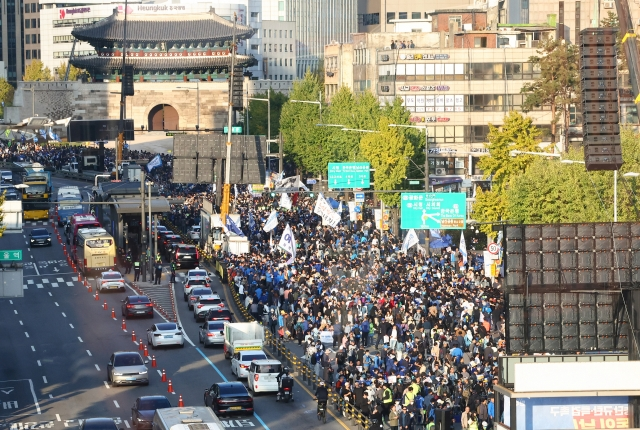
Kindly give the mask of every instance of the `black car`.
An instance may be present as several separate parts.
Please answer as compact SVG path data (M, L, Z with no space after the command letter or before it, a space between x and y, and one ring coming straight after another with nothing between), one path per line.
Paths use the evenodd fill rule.
M254 410L253 405L253 399L248 392L246 387L240 382L229 382L225 383L215 383L209 388L205 390L204 397L205 406L211 407L216 414L244 413L253 414Z
M183 240L181 236L177 235L173 234L175 235L166 235L164 236L162 244L163 244L162 248L164 252L167 259L170 259L170 255L169 253L171 249L171 244L176 243L183 243Z
M51 234L47 229L43 228L37 228L30 231L29 237L29 246L52 246Z
M79 430L119 430L115 423L115 421L111 418L89 418L85 420L80 424Z
M139 430L144 429L151 429L156 409L171 408L171 405L168 399L164 396L155 395L153 396L145 396L137 398L132 408L132 423L135 429Z
M135 295L137 296L129 296L124 299L121 309L122 309L122 316L126 317L137 316L147 316L152 319L154 316L153 304L151 302L148 296L141 295L143 296Z
M194 268L198 266L199 258L199 253L195 245L179 244L173 246L173 248L170 260L175 263L177 268L181 269L186 268Z
M205 317L205 321L219 321L221 320L232 321L233 313L230 312L229 309L223 308L219 308L217 309L210 309Z

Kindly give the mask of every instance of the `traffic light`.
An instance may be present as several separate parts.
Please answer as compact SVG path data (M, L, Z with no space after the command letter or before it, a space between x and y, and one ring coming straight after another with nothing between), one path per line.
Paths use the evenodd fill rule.
M581 75L582 114L583 120L583 140L586 169L590 171L605 170L618 170L623 163L621 149L618 103L618 82L616 42L617 28L589 28L581 31L580 45L581 63L580 71Z

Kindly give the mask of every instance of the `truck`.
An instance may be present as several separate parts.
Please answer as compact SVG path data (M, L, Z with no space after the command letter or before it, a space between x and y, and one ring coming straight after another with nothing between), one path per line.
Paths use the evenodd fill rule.
M195 407L181 407L157 409L153 418L152 425L152 430L189 430L196 427L200 430L224 430L223 424L211 409L205 406L197 406ZM198 426L191 427L192 424L198 424Z
M230 359L236 351L253 350L262 350L265 337L264 332L264 328L259 323L255 322L231 323L225 323L224 330L224 346L223 348L226 359Z

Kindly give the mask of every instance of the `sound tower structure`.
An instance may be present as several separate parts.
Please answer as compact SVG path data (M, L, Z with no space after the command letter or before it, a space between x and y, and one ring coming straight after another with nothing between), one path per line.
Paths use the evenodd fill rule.
M633 293L640 288L640 223L585 223L579 224L529 225L508 225L503 227L506 243L504 256L507 318L506 323L507 353L565 353L626 350L630 347L629 332L629 320L625 306L632 301L621 293Z
M621 148L618 103L616 36L618 30L614 28L588 28L580 31L580 57L581 92L583 119L583 140L586 169L590 171L607 170L619 170L623 163Z

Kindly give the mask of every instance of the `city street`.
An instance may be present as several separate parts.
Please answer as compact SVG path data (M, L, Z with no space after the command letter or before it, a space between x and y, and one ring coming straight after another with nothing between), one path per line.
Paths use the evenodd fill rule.
M176 407L181 394L186 406L203 404L203 390L215 382L233 380L229 362L225 360L221 348L203 349L198 342L197 325L179 294L177 306L181 323L189 340L184 349L176 348L149 350L148 362L150 386L112 387L106 382L108 357L115 351L137 351L139 344L131 339L134 331L138 340L146 340L146 329L163 318L156 312L154 319L127 319L124 330L120 310L121 300L134 291L100 294L98 301L68 265L51 224L47 228L53 233L54 243L52 247L28 249L26 239L29 229L44 226L40 222L24 225L23 233L7 234L0 239L2 249L22 249L24 265L24 298L0 299L0 322L6 334L0 345L0 429L49 428L77 427L83 419L103 416L115 418L120 428L131 428L131 407L138 396L157 394L166 395ZM287 427L298 428L303 421L308 428L338 429L344 426L331 418L324 426L315 419L315 403L303 388L295 386L295 403L275 403L275 396L262 394L255 397L255 416L221 417L226 428L278 429ZM54 186L75 185L86 187L86 183L56 180ZM174 390L168 393L168 383L160 382L163 369ZM151 368L151 354L156 357L157 367ZM112 308L117 316L112 318Z

